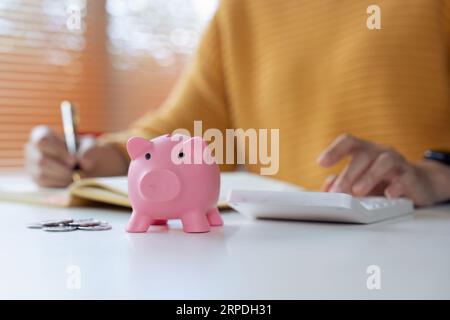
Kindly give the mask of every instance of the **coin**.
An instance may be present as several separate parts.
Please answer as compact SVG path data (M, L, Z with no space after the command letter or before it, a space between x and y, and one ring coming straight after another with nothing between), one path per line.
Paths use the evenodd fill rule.
M66 218L62 219L46 220L44 221L31 223L27 225L28 228L37 229L41 229L45 231L54 232L63 232L74 231L78 229L88 231L100 231L109 230L113 227L109 223L92 218L77 219Z
M40 229L42 228L42 224L39 222L35 222L37 223L31 223L27 225L27 228L36 229Z
M64 225L68 224L74 221L70 218L65 218L63 219L58 219L41 221L40 223L42 226L43 227L47 227Z
M68 226L83 227L99 226L102 222L98 220L96 220L92 218L87 218L89 219L81 219L75 220L67 225L70 225Z
M77 227L62 225L58 225L60 226L44 226L42 229L42 230L50 232L66 232L73 231L77 230Z
M79 227L78 228L79 230L88 231L103 231L112 229L112 226L109 224L104 222L100 224L95 226Z

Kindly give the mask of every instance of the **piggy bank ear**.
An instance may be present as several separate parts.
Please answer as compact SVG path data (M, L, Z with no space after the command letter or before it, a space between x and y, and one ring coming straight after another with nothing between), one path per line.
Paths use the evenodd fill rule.
M127 150L130 157L133 160L140 156L141 155L152 146L152 142L143 138L137 137L133 137L128 140L127 145Z

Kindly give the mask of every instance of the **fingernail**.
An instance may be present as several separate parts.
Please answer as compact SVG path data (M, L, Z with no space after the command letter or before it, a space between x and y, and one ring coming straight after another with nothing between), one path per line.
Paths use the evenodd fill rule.
M360 194L365 192L365 189L367 185L364 181L360 182L359 182L354 185L353 188L354 193Z
M324 156L324 154L321 154L317 157L316 162L319 164L321 164L323 160Z
M326 154L321 154L317 159L317 163L322 166L327 166L329 161L328 162L328 157L327 159Z
M385 190L385 196L390 199L397 198L398 196L397 191L396 193L395 189L391 188L389 190L389 188Z
M339 186L332 186L332 189L331 187L330 192L335 193L341 193L342 191L341 187Z

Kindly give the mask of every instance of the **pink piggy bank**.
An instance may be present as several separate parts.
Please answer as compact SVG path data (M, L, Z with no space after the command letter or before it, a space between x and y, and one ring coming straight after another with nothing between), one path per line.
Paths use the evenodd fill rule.
M220 188L220 174L219 167L214 161L204 140L199 137L191 137L177 134L160 136L150 141L139 137L130 138L127 144L127 150L131 158L128 176L129 195L133 211L127 227L127 232L146 232L150 225L165 225L169 219L181 219L184 232L210 232L210 226L222 226L223 222L217 208L217 204Z

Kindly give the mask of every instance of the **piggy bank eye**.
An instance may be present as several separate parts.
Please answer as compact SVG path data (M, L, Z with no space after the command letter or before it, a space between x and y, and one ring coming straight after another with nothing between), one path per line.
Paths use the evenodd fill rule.
M184 157L184 153L182 152L181 151L178 155L179 158L183 158Z
M151 154L150 153L146 153L145 155L145 159L148 160L152 159L151 158Z

